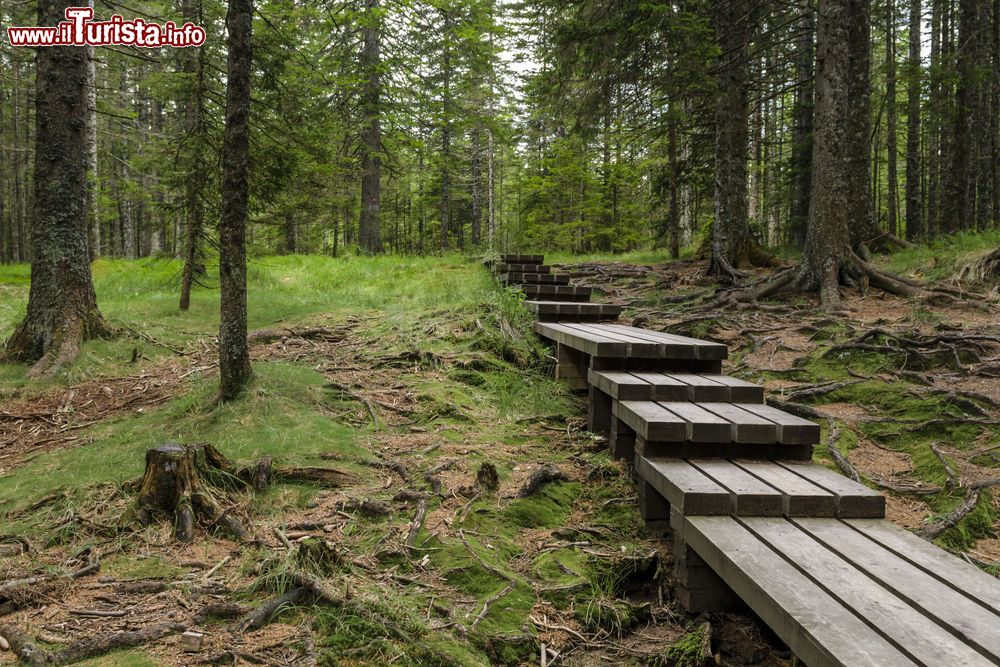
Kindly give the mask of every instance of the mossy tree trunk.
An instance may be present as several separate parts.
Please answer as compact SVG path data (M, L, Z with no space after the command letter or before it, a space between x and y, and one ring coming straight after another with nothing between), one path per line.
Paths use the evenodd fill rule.
M87 49L72 47L51 47L37 50L35 197L31 281L27 314L5 345L7 355L13 359L36 362L28 374L32 376L50 375L77 357L83 340L107 334L108 328L98 308L90 266L87 196L87 141L86 132L87 96L85 84L88 77ZM42 0L38 3L39 25L52 26L65 18L63 10L76 4L65 0Z
M220 227L220 264L221 310L219 343L220 399L224 401L234 399L250 380L251 369L247 339L246 237L249 189L249 145L251 42L253 8L251 0L230 0L226 21L228 30L228 68L226 118L222 157L223 170L222 185L222 215Z

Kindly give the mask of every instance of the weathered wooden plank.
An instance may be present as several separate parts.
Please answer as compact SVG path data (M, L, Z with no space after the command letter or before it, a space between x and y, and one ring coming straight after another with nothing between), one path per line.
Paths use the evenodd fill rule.
M765 404L745 404L741 407L773 422L778 426L778 441L784 444L814 444L819 441L820 431L819 425L807 420L794 416Z
M621 311L621 306L612 304L581 302L525 300L525 305L528 309L537 315L567 316L572 317L585 316L614 318L618 317Z
M921 568L961 593L973 599L996 614L1000 614L1000 580L985 573L977 567L950 554L904 529L889 522L875 519L848 519L845 523L896 554Z
M684 420L687 425L687 435L686 440L705 443L723 443L730 442L732 429L729 421L712 413L693 403L687 402L668 402L664 401L657 403ZM646 438L652 440L657 438Z
M695 402L711 402L728 401L730 393L727 386L699 374L669 371L665 374L689 386L689 400Z
M721 374L701 374L702 376L729 387L730 391L728 401L734 403L762 403L764 400L764 387L744 380Z
M627 352L624 356L651 359L665 358L669 355L662 345L652 342L633 339L610 331L601 331L601 324L576 323L559 323L564 327L575 332L578 336L596 338L600 337L616 341L626 346Z
M777 464L830 492L836 496L837 516L844 518L885 518L885 499L883 495L832 470L809 463L794 463L782 461Z
M494 266L495 273L525 273L546 274L551 273L551 266L540 264L516 263L501 263Z
M500 275L499 280L505 284L512 285L532 283L537 284L568 284L569 280L568 276L560 274L517 273L508 272Z
M524 284L519 286L527 298L562 301L588 301L591 297L593 292L593 288L568 285L544 284Z
M542 264L544 261L544 256L537 254L504 254L500 256L501 262L517 264Z
M685 515L725 515L730 512L731 500L729 491L687 462L679 459L653 459L636 456L636 473L662 495L673 508Z
M689 439L690 425L686 420L669 410L654 402L646 401L617 401L613 407L613 413L646 440L655 441L683 441Z
M790 561L826 591L869 623L877 627L881 633L902 648L914 659L925 665L955 665L982 667L995 664L893 593L886 589L789 522L755 518L741 518L740 522Z
M591 356L596 356L622 358L627 356L629 352L628 344L610 338L582 333L567 324L535 322L534 327L535 332L558 343L564 344Z
M612 398L618 400L653 400L653 386L647 382L626 371L597 371L590 369L589 379L592 385Z
M617 324L607 324L606 327L613 328L626 333L669 344L677 344L689 347L696 350L696 358L703 359L721 360L728 357L728 349L724 344L673 334Z
M690 399L690 390L688 385L668 375L652 372L631 371L631 373L638 381L647 383L650 388L647 400L685 401Z
M732 514L739 516L757 516L774 517L782 515L783 501L782 493L729 461L714 459L690 459L689 463L724 488L728 492Z
M703 409L711 412L731 422L731 439L738 443L757 444L774 443L778 441L778 433L777 426L772 422L762 417L742 409L738 406L731 403L711 402L700 403Z
M974 646L983 654L1000 664L1000 617L964 595L859 533L839 520L801 518L792 520L820 542L888 589L922 610L965 642Z
M734 460L733 463L783 493L783 514L787 516L824 517L834 517L837 510L836 495L816 485L804 478L773 462L763 461Z
M684 519L684 539L791 649L805 663L812 667L902 666L916 664L874 631L840 602L828 594L731 517L695 516ZM776 523L785 519L767 519Z

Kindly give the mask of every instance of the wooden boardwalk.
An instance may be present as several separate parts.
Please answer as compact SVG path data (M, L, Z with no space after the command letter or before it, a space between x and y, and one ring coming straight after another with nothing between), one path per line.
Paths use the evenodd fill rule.
M876 665L1000 665L1000 581L885 520L885 497L835 472L812 463L812 446L819 441L820 426L766 405L762 387L721 374L727 350L722 344L612 323L621 311L616 304L591 304L592 289L569 285L569 276L552 271L541 255L507 255L495 268L502 283L522 288L537 319L535 331L555 346L558 377L589 393L588 428L607 435L612 454L629 462L637 481L640 511L648 523L672 539L677 599L691 611L719 610L743 601L810 667Z

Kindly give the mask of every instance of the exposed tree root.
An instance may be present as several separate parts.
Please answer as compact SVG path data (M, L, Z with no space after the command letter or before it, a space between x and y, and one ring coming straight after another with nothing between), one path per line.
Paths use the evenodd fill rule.
M34 644L32 640L15 626L8 624L0 625L0 635L7 639L13 652L23 665L70 665L92 657L103 655L113 650L132 647L159 639L168 635L184 631L185 625L177 623L161 623L139 630L97 635L76 643L61 651L51 652Z
M252 632L265 626L285 607L293 606L305 600L309 595L309 590L304 587L296 587L273 599L266 602L247 614L235 624L235 629L239 632Z
M954 296L938 290L929 290L921 283L883 270L868 262L856 253L852 253L838 265L826 267L822 275L818 275L807 263L803 262L795 266L780 270L761 281L745 286L724 291L706 306L710 308L732 307L742 304L755 304L757 300L786 291L817 292L820 298L820 305L824 308L836 311L840 305L839 286L855 287L865 291L869 285L895 295L907 297L923 297L955 301Z
M982 254L962 264L955 272L952 277L954 281L961 283L968 282L983 282L1000 278L1000 248L995 250Z
M324 327L313 327L300 329L286 328L268 328L255 330L248 334L247 339L249 345L257 345L290 338L311 339L315 338L330 342L339 342L343 340L349 330L345 328L337 329L332 329Z
M544 465L534 471L527 481L516 494L518 498L526 498L540 491L543 486L548 483L558 481L568 481L568 476L557 468L551 465Z
M933 540L949 529L954 527L968 514L975 509L980 498L980 488L969 488L962 504L951 513L937 520L926 525L919 531L919 535L928 540Z
M861 478L858 472L850 462L840 451L837 444L840 435L840 431L836 421L832 418L828 418L828 428L827 449L837 466L844 474L856 482L861 483Z
M175 526L175 537L182 542L192 542L196 519L221 528L241 542L252 537L229 510L222 507L216 498L216 493L248 489L263 490L274 481L310 483L328 487L338 487L357 481L353 475L331 468L274 466L269 456L254 465L238 468L210 444L184 445L167 443L147 451L145 473L140 483L137 500L126 518L126 522L136 521L140 526L147 526L157 517L165 514L171 517Z

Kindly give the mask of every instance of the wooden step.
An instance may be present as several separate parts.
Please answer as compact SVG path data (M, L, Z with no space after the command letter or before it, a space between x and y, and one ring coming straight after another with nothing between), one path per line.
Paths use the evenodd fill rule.
M527 298L532 300L555 301L584 302L590 300L594 288L565 285L525 284L520 286Z
M951 566L939 577L913 563L913 554L898 552L854 528L855 520L846 522L831 518L796 519L757 517L692 516L679 519L679 531L686 547L697 554L696 564L704 562L789 646L795 655L811 666L900 665L1000 665L1000 615L974 597L984 589L994 601L1000 588L996 580L927 543L911 545L916 552L938 552ZM960 573L971 580L956 585L950 572ZM870 521L870 525L890 525L883 521Z
M651 400L707 402L764 403L764 388L752 383L720 374L696 374L676 372L665 373L634 371L592 371L588 374L591 385L616 400Z
M544 337L588 355L609 358L679 359L684 360L721 360L727 357L727 348L723 344L614 324L579 324L535 323L535 331Z
M885 517L885 498L880 494L833 471L811 464L791 464L754 460L699 459L669 459L638 456L635 463L636 473L672 506L685 515L779 516L802 517L880 518ZM799 475L796 471L815 467L820 475ZM816 478L828 479L826 484L817 483Z
M567 285L569 281L568 276L557 274L519 273L510 272L499 275L499 279L503 284L510 285L537 284L548 284Z
M510 273L528 273L547 274L552 273L551 266L539 264L524 264L500 263L493 266L495 273L499 274Z
M613 414L649 442L688 442L711 443L762 444L774 443L791 445L814 444L819 441L820 429L817 424L765 405L753 404L675 402L662 401L617 401L613 407Z
M583 302L544 301L529 301L524 303L536 316L539 321L593 321L619 318L622 309L620 305Z
M544 264L544 255L524 254L502 254L500 257L501 262L511 264Z

